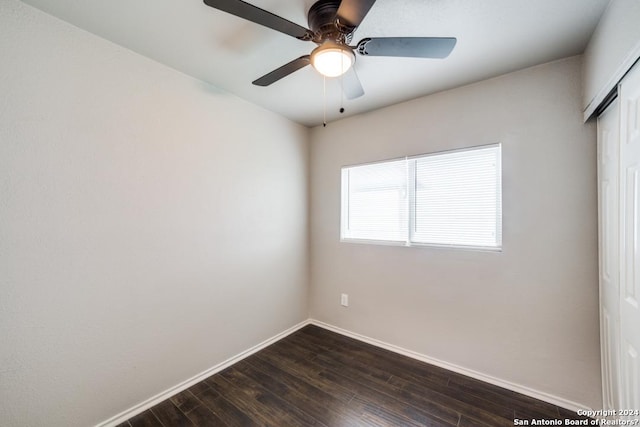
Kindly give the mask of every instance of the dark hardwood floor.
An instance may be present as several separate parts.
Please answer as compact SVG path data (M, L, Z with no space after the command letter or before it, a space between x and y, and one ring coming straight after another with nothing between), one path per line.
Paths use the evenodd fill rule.
M152 426L325 426L330 427L363 426L513 426L515 418L523 420L579 419L575 413L538 400L357 341L315 326L308 326L121 424L125 427Z

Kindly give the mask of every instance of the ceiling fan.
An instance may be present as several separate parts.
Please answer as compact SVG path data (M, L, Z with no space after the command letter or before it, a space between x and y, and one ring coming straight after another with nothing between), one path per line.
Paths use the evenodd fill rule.
M353 67L356 57L355 52L363 56L409 57L420 58L446 58L456 45L456 38L450 37L380 37L364 38L354 46L349 45L353 34L374 4L376 0L320 0L313 4L308 13L308 29L267 11L240 0L203 0L206 5L283 33L304 41L311 41L318 45L310 54L302 56L274 70L252 82L256 86L268 86L311 63L318 72L328 77L335 77L343 75L343 88L347 98L354 99L365 93Z

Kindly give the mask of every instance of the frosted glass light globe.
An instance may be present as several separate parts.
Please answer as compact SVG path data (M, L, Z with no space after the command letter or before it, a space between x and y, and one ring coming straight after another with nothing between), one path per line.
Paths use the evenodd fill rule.
M330 77L336 77L345 73L352 66L355 61L355 55L351 49L347 46L341 45L331 42L326 42L314 50L311 55L311 62L316 70L325 76Z

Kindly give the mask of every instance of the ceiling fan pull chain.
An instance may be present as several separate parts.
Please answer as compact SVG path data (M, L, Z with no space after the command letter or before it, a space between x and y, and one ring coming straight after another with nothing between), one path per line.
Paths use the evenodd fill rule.
M340 110L339 108L340 113L344 113L344 104L343 106L344 100L344 73L340 75L340 82L341 86L340 95ZM345 57L341 56L342 69L344 69L344 58Z
M327 123L326 122L326 76L323 76L323 127L326 127Z

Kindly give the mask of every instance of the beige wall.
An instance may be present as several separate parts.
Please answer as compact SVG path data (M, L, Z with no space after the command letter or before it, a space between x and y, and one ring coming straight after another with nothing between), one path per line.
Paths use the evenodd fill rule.
M307 318L307 129L71 26L13 0L0 0L0 426L93 426L245 350Z
M311 314L312 318L486 375L505 380L582 405L600 407L597 275L595 127L582 123L580 57L573 57L415 100L313 129L311 155ZM341 166L476 145L502 142L503 166L503 251L498 253L437 248L412 248L339 243ZM340 293L349 293L350 307L340 307Z

